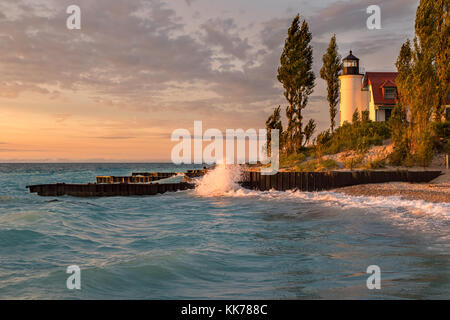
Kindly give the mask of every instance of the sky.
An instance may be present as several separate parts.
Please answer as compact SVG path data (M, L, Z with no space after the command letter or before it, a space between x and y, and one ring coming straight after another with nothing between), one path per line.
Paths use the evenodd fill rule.
M413 37L415 13L419 0L296 0L141 0L1 0L0 8L0 162L147 162L170 161L171 151L176 144L169 138L175 129L184 128L193 132L194 121L203 121L203 128L232 129L264 128L266 119L277 105L287 106L282 87L276 77L283 45L290 23L297 13L308 22L313 36L315 87L304 113L305 122L311 118L317 121L317 133L330 127L325 83L319 76L323 55L331 36L336 34L340 55L345 57L352 49L365 71L395 71L395 63L402 43ZM74 4L81 8L81 30L70 30L66 27L67 7ZM381 30L368 30L366 8L374 3L381 8Z

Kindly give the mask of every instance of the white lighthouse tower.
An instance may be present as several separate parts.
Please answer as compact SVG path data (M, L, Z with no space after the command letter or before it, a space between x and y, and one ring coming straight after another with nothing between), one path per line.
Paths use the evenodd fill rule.
M359 59L352 54L352 50L347 57L343 59L343 69L342 73L339 77L340 81L340 126L346 121L350 123L352 122L352 117L355 111L358 110L360 114L363 108L362 104L362 83L363 75L359 73Z

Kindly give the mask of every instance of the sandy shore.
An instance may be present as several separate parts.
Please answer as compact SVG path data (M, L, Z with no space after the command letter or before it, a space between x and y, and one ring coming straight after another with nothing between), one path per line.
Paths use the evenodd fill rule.
M396 182L377 184L356 185L354 186L345 187L333 190L334 191L356 196L399 196L404 199L413 200L422 200L430 202L441 202L450 203L450 172L448 172L429 183L411 184L413 183Z

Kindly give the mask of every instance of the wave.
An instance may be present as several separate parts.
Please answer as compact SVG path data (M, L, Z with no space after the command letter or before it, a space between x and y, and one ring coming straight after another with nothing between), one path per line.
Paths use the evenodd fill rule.
M354 196L330 191L312 192L305 192L296 190L284 191L278 191L274 190L266 191L259 191L242 188L238 183L242 174L240 166L229 166L221 165L212 170L197 182L197 186L195 190L195 194L203 197L219 197L254 198L260 201L284 202L314 203L320 206L342 210L361 209L372 214L381 214L384 219L388 219L397 224L403 225L408 227L413 226L447 228L450 221L450 203L433 203L421 200L405 200L397 196L383 197L361 196Z
M242 171L240 166L234 165L229 165L221 164L216 166L216 168L206 173L200 180L196 181L196 186L195 193L200 196L209 197L221 196L240 188L238 182L242 175Z
M299 200L303 202L319 202L325 205L343 208L363 208L365 209L380 208L390 209L395 208L405 208L419 211L438 216L450 221L450 203L434 203L421 200L404 200L397 196L383 197L359 196L353 196L330 191L312 192L305 192L296 190L280 191L273 190L267 191L258 191L241 188L236 188L238 189L225 191L221 196L230 197L258 197L262 199L273 200Z
M0 243L6 248L16 246L20 246L26 243L38 243L43 240L47 237L45 234L38 232L30 230L19 230L14 229L10 230L0 230Z
M49 213L36 210L25 210L23 211L18 211L2 214L0 216L0 225L4 226L7 225L17 226L25 224L33 223L43 218L47 215L52 215Z

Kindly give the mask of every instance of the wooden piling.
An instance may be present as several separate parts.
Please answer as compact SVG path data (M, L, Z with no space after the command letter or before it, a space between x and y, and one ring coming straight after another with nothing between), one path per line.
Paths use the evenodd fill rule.
M250 181L247 182L243 181L243 186L247 185L254 189L263 190L268 190L272 189L284 191L291 189L297 189L301 191L315 191L328 190L352 185L376 183L384 183L394 181L400 181L413 183L428 182L438 177L441 173L440 171L409 171L401 170L395 171L363 170L361 171L341 171L319 172L280 172L271 176L263 176L258 172L251 172L249 176Z
M163 184L133 184L127 183L105 184L98 184L94 183L84 184L68 184L62 183L27 186L31 194L32 193L36 193L41 196L60 196L67 195L79 197L91 197L114 196L133 196L154 195L160 193L171 192L181 190L191 189L195 187L193 184L182 182L181 183Z

